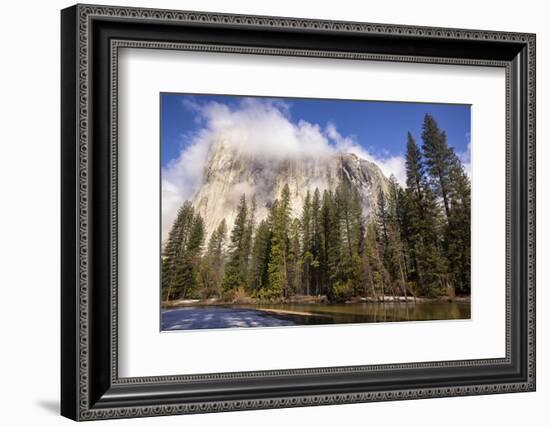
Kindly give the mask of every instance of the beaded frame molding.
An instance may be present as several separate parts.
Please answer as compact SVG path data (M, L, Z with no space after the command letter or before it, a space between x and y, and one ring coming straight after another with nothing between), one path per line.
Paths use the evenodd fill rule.
M271 408L528 391L535 389L535 34L517 33L271 17L87 5L78 5L62 10L62 274L61 311L62 319L61 414L75 420L87 420ZM122 378L118 376L117 272L118 186L117 181L118 53L121 48L180 50L375 61L407 62L505 68L506 80L506 343L505 358L358 366L329 366L322 368L172 376Z

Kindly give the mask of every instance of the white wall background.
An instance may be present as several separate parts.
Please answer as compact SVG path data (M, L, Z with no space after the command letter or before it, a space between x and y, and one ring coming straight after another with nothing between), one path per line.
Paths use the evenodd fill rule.
M0 417L5 425L30 424L53 425L70 423L58 415L59 395L59 151L59 10L73 3L54 0L46 2L31 1L13 2L2 6L0 85L0 182L2 206L0 212ZM550 340L549 292L545 285L550 277L550 228L546 218L550 216L550 202L545 187L550 187L550 169L543 164L550 159L550 148L547 142L550 126L544 118L550 115L548 80L550 73L550 28L545 20L548 14L542 1L485 1L465 0L449 3L428 0L375 2L344 0L333 2L284 0L256 2L249 0L209 0L113 1L103 0L104 4L288 16L420 25L535 32L537 36L538 156L538 298L538 389L536 393L349 405L160 418L108 421L102 424L214 425L221 424L257 425L306 424L329 425L346 422L422 425L462 425L489 422L494 425L547 424L549 416L546 407L550 398L550 360L548 348Z

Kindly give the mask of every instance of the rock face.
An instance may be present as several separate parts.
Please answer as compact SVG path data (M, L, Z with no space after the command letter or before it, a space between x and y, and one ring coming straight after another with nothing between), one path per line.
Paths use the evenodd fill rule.
M223 142L215 142L212 147L204 171L202 185L193 199L193 205L205 221L207 239L224 217L230 232L232 228L240 198L244 193L249 201L254 195L256 199L256 223L267 217L268 207L280 194L286 183L290 188L292 214L299 217L308 189L312 194L316 187L322 192L326 189L333 190L338 186L340 176L346 179L358 190L361 197L364 215L368 217L375 209L379 188L386 194L388 189L388 180L376 164L348 153L278 160L247 155L240 152L235 148Z

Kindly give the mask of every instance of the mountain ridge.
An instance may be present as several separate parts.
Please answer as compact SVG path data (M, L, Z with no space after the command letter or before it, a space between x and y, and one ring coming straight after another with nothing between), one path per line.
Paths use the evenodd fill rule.
M315 156L283 157L276 159L243 153L236 147L218 140L210 149L203 173L203 182L191 201L195 211L201 215L205 223L205 236L207 240L221 221L225 218L228 229L232 229L239 200L243 194L250 200L255 197L256 207L255 218L257 223L267 217L270 204L279 197L284 186L288 184L290 191L291 216L299 218L308 189L312 193L317 187L321 193L325 190L334 191L343 177L359 192L364 216L369 217L375 209L379 190L387 194L389 181L377 164L359 157L355 154L338 152Z

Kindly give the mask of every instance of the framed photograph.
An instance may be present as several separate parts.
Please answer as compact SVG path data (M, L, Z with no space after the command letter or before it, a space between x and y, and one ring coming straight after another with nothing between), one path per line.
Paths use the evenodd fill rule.
M502 32L84 5L77 5L61 11L62 85L62 342L61 413L74 420L86 420L484 394L535 390L535 34Z

